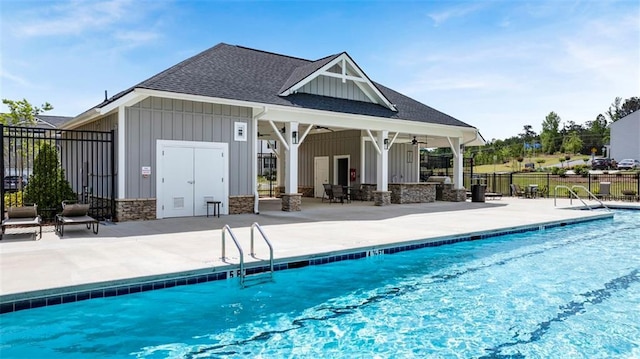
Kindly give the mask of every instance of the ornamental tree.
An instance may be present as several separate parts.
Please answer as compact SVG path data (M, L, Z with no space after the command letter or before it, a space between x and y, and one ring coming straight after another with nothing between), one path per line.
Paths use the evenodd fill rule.
M64 169L61 168L57 151L54 146L49 143L42 143L39 148L38 153L34 160L33 171L25 188L24 193L24 202L33 203L37 204L39 208L44 210L49 214L49 218L53 217L53 214L61 210L61 203L65 200L76 200L76 196L70 184L66 179Z
M10 113L0 113L0 123L6 125L18 126L19 125L35 125L37 116L42 112L49 111L54 108L47 102L40 106L34 106L25 99L16 101L3 98L2 103L6 105L9 109Z

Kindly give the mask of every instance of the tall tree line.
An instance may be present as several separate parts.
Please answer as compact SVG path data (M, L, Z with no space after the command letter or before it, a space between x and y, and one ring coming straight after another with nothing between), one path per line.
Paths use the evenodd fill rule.
M484 164L505 163L514 159L521 159L538 154L552 154L557 153L590 155L595 148L595 155L601 155L603 146L609 144L610 136L609 125L614 122L640 109L640 97L632 97L623 101L621 97L617 97L604 114L598 114L594 120L580 124L570 121L563 122L559 114L551 111L541 123L541 133L536 133L531 125L524 125L522 133L503 140L492 139L486 146L466 148L466 156L474 156L474 163L479 165Z

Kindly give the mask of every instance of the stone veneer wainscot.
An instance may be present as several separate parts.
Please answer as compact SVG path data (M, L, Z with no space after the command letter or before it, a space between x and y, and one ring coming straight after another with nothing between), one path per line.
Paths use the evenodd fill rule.
M229 196L229 209L228 214L249 214L254 213L255 196L249 195L240 195L236 196Z
M115 221L125 222L123 221L148 220L156 219L156 198L143 198L141 199L116 199L116 216Z
M399 204L412 203L426 203L435 202L436 198L436 185L431 183L392 183L387 186L391 192L391 203Z

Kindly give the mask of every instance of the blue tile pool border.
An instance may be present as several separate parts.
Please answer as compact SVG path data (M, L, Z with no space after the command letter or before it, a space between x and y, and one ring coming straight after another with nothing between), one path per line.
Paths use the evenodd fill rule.
M0 314L53 305L63 304L92 299L126 295L148 291L221 280L233 279L239 270L237 265L223 267L218 271L206 273L183 275L177 274L168 278L149 280L134 278L130 280L137 282L111 286L97 287L76 291L51 294L39 294L46 291L29 292L34 297L10 300L0 303ZM297 258L281 259L285 262L274 263L274 271L278 271L305 267L311 265L320 265L348 260L352 260L381 255L387 255L406 251L490 238L498 236L536 231L569 225L612 218L613 214L598 217L574 219L549 223L522 226L514 228L468 234L456 236L417 240L385 246L380 245L363 248L348 250L340 253L319 255L305 259ZM270 270L269 265L262 264L245 266L245 271L247 275L266 272Z

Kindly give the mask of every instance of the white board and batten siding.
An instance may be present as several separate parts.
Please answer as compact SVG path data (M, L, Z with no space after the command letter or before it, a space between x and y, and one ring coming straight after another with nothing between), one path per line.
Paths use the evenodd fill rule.
M308 135L307 137L299 148L299 166L298 170L299 186L304 187L314 187L316 195L322 191L317 187L315 170L315 158L324 157L328 157L329 161L328 166L329 170L328 177L328 181L333 181L334 176L334 163L336 156L349 156L350 160L349 166L357 170L356 179L353 183L360 182L359 166L360 162L360 130L348 130Z
M343 84L342 79L324 76L320 76L301 87L297 92L331 97L366 102L372 102L353 81L347 81Z
M410 144L402 143L394 143L390 148L388 154L388 179L389 183L412 183L419 182L419 148ZM376 161L377 153L370 140L365 143L365 154L364 159L365 163L366 179L365 183L376 183L377 159Z
M329 157L329 172L328 176L330 183L335 177L335 158L342 156L349 156L349 167L356 169L356 179L350 183L376 183L377 159L377 154L370 140L366 141L364 157L360 152L361 130L349 130L309 135L299 149L300 166L299 171L299 185L303 187L314 186L316 196L321 191L318 187L315 171L315 158ZM408 183L419 182L419 147L404 143L394 143L389 150L389 167L388 177L390 183ZM365 162L365 175L360 173L361 161Z
M162 140L227 144L229 166L227 181L228 191L227 196L252 194L255 183L255 170L252 165L251 157L255 150L255 141L234 141L234 122L246 122L247 138L253 138L252 108L153 97L149 97L139 103L127 108L125 124L126 128L126 162L125 198L156 198L158 166L157 159L157 141ZM144 176L140 174L143 167L151 167L150 175Z

